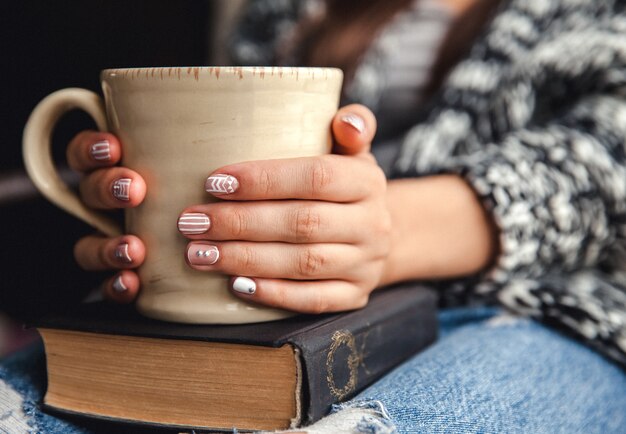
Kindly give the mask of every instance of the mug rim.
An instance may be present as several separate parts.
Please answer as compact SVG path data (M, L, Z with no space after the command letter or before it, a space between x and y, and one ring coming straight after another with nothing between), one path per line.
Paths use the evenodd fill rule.
M142 77L148 78L153 77L159 77L160 79L171 78L175 78L179 79L184 76L190 76L198 80L201 75L205 75L214 76L218 78L223 74L243 78L244 75L249 76L257 76L263 78L276 75L282 77L286 75L291 75L296 77L309 75L313 77L323 75L325 79L330 75L338 75L343 76L343 71L335 67L312 67L278 66L166 66L159 67L141 67L119 68L109 68L101 70L100 78L114 78L118 79L123 78L134 79Z

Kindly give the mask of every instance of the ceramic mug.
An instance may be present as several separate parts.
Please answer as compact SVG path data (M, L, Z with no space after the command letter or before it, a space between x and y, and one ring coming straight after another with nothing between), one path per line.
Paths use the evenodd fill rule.
M99 96L87 90L71 88L58 91L43 99L32 112L24 131L23 152L27 170L34 183L50 201L111 237L125 232L136 235L145 243L147 254L144 264L138 270L142 287L136 305L141 314L162 320L190 323L243 323L275 320L292 314L285 311L253 305L235 297L227 290L228 278L224 275L193 270L185 262L184 253L188 241L177 230L177 218L186 206L217 201L202 188L209 173L224 165L253 160L313 156L328 153L331 147L331 121L338 108L343 72L333 68L252 67L172 67L165 68L109 69L101 72L104 105ZM123 165L139 173L147 183L147 194L141 206L125 210L126 227L124 231L105 215L86 207L59 177L50 156L50 137L56 122L65 112L77 108L86 111L95 121L100 130L109 131L119 137L123 146Z

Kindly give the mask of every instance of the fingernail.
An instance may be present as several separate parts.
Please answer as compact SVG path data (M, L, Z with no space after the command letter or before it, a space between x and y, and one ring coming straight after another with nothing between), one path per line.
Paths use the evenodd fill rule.
M179 218L177 224L178 229L182 234L187 235L200 234L204 233L208 231L210 227L210 221L209 217L205 214L201 213L183 213Z
M344 115L339 119L343 122L347 124L353 128L359 133L363 133L365 129L365 122L363 118L353 113L348 114Z
M205 183L205 190L209 193L226 194L230 194L235 192L239 188L239 183L237 179L230 175L226 175L219 174L208 177Z
M129 201L129 196L130 186L132 181L129 177L116 180L113 184L112 189L112 193L115 198L122 201Z
M113 289L117 292L120 293L124 292L128 290L128 287L126 287L122 279L122 276L117 276L114 281L112 285Z
M93 159L97 161L108 161L111 159L110 150L110 145L108 141L101 141L94 144L90 146L90 153Z
M234 291L241 293L250 295L255 293L256 289L256 285L255 281L249 278L245 277L238 277L234 279L232 287Z
M220 256L219 249L215 246L206 244L199 243L195 244L191 244L188 249L187 254L188 259L190 264L197 265L211 265L215 264L218 260Z
M115 258L121 262L126 263L132 263L132 259L129 254L129 244L127 243L121 243L116 246L114 253Z

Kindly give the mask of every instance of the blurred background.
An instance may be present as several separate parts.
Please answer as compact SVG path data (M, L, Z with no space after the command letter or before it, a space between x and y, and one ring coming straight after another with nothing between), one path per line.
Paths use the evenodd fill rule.
M223 64L222 47L239 1L199 0L66 0L62 2L46 0L2 1L0 8L0 51L2 57L0 80L2 91L0 187L0 357L35 339L33 332L23 332L20 324L68 303L78 302L107 275L79 271L72 257L73 244L80 236L93 232L89 227L50 204L39 195L25 175L21 154L22 130L30 112L39 101L53 91L67 87L82 87L101 93L98 77L100 69L122 67L176 66ZM65 167L65 146L75 133L95 126L85 113L73 112L64 117L57 127L53 140L53 153L59 167ZM68 172L66 178L75 183L78 177Z

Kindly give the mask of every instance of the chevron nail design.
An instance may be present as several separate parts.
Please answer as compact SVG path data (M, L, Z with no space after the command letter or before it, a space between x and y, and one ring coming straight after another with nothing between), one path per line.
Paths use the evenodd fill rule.
M177 224L179 231L184 235L189 235L200 234L204 233L208 231L210 227L210 220L208 216L202 213L185 213L179 217Z
M234 177L230 175L216 174L218 175L213 175L207 178L205 185L205 189L208 193L225 194L229 194L233 193L238 189L239 185L238 180Z
M190 264L195 265L212 265L216 263L219 259L220 253L217 247L213 245L204 244L200 243L195 243L188 246L187 257Z
M90 153L93 159L97 161L108 161L111 159L110 150L110 145L108 141L101 141L94 144L90 146Z
M129 254L129 244L127 243L120 243L115 249L114 254L115 258L124 263L132 263L132 259Z
M113 184L112 189L112 193L115 198L122 201L129 201L129 193L130 187L132 180L128 178L117 179Z
M120 293L124 292L128 290L128 287L126 287L122 279L122 276L117 276L112 285L113 288L116 292Z

